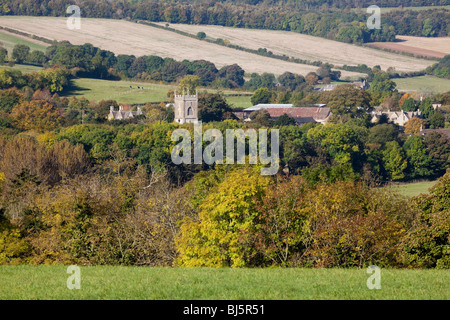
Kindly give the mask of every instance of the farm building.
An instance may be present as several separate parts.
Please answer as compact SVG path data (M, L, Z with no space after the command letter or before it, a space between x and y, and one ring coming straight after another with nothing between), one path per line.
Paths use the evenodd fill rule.
M324 124L327 120L331 114L330 109L324 104L317 104L313 107L293 107L293 104L259 104L248 108L244 109L240 111L235 111L234 114L240 119L246 121L250 121L250 115L252 112L264 109L268 112L272 119L277 120L281 115L286 114L290 116L295 119L298 125L301 125L305 123L320 123Z

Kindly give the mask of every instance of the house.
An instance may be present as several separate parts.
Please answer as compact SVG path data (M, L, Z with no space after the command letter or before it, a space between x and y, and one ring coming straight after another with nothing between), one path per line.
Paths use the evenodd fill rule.
M139 106L136 111L126 110L125 111L123 106L119 106L119 110L115 111L114 106L110 106L110 111L108 117L108 121L115 120L125 120L133 118L137 116L144 115L144 114Z
M419 110L415 112L393 111L376 111L372 112L372 117L371 122L374 123L378 121L382 115L386 116L388 121L396 124L402 127L412 118L415 117L421 118L422 116L420 110Z
M369 82L365 79L364 79L360 81L352 82L352 84L358 86L362 89L365 90L369 88L370 87Z

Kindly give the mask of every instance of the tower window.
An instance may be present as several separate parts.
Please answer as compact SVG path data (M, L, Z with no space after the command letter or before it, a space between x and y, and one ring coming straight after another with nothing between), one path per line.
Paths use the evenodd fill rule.
M190 106L187 110L187 114L188 116L192 115L193 112L191 107Z

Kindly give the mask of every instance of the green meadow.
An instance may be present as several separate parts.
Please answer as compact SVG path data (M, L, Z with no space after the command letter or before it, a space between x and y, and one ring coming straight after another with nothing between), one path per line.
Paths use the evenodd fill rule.
M80 289L68 289L67 283L73 283L66 266L35 266L24 265L20 266L0 266L0 299L30 300L75 299L91 300L95 299L106 300L121 300L125 299L142 300L265 300L358 299L368 300L417 299L450 299L450 270L410 270L380 269L380 289L368 289L367 282L370 276L365 269L305 269L301 268L275 269L242 269L220 268L216 269L192 268L164 268L108 266L80 267Z
M79 98L84 97L89 100L115 100L119 103L126 104L144 104L148 102L155 103L168 101L167 92L176 89L176 85L171 85L154 83L127 81L126 80L120 81L103 80L87 78L77 78L72 80L72 86L64 90L60 95L68 97L75 96ZM246 108L252 105L250 101L251 93L247 92L234 91L230 90L223 90L222 92L230 105L235 108ZM218 92L219 90L199 88L199 92L207 91L208 92ZM144 89L137 89L141 87Z
M396 191L400 194L405 196L408 197L412 197L416 196L420 194L427 194L429 189L430 188L437 183L435 182L437 181L422 181L424 182L419 182L403 184L394 185L389 188L391 188Z
M393 80L397 85L397 90L405 92L420 92L424 93L428 92L441 93L450 91L450 80L436 77L432 76L420 76L416 77L393 79Z
M0 43L3 47L7 49L8 51L9 56L11 56L13 48L16 44L22 44L26 45L30 47L31 51L36 50L44 51L45 52L47 45L34 42L12 34L4 31L0 31Z

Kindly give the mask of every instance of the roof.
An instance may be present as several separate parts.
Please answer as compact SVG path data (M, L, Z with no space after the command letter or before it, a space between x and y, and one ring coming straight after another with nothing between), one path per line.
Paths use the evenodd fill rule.
M283 108L281 109L290 108L294 108L293 105L294 104L258 104L251 107L245 109L242 111L248 112L255 111L263 109ZM326 104L314 104L314 106L321 108L326 106Z
M330 113L330 108L326 107L300 107L298 108L270 108L266 109L271 117L276 118L280 117L281 115L286 114L294 118L303 118L306 120L309 118L309 121L303 121L301 122L311 122L312 119L316 121L322 121L329 117Z
M335 89L338 85L336 84L326 84L326 85L319 89L319 91L330 91Z
M262 109L273 108L289 108L293 107L293 104L258 104L251 107L244 109L244 111L254 111Z
M436 132L441 133L445 135L449 138L450 138L450 129L424 129L420 131L421 136L422 135L429 134L429 133Z

